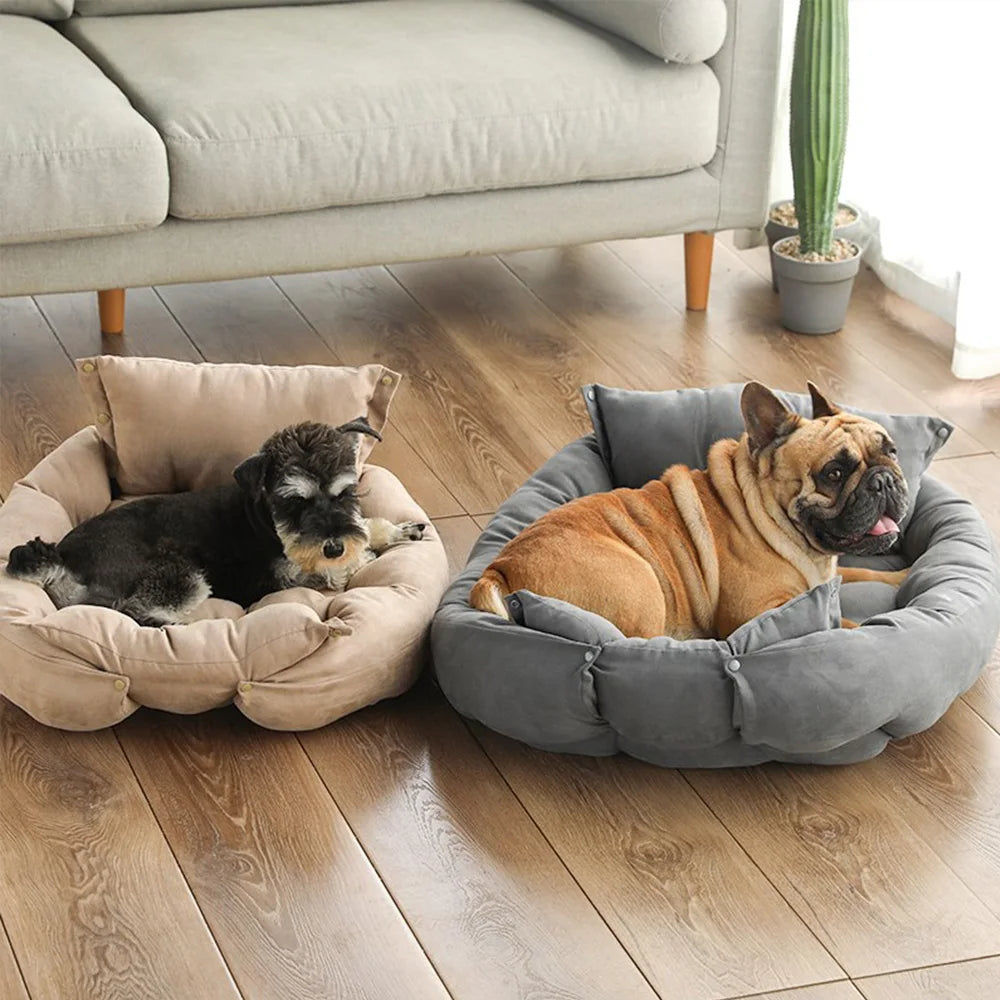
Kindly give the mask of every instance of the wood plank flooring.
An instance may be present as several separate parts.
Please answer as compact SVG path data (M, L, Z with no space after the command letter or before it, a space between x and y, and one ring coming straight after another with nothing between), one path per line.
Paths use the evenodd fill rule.
M8 938L5 932L0 936L0 995L10 1000L27 1000L28 996L20 971L16 963Z
M995 996L1000 978L1000 957L951 965L947 965L909 971L862 980L857 984L866 1000L967 1000L974 997Z
M453 712L423 685L401 704L376 706L323 731L301 734L301 743L359 839L453 996L482 998L529 997L576 998L590 996L650 1000L656 996L593 904L503 779Z
M0 701L0 1000L327 1000L551 1000L994 1000L1000 990L1000 648L981 678L933 729L894 744L871 763L843 768L767 766L744 771L666 771L626 758L586 759L534 751L457 717L427 678L409 693L318 731L299 735L261 731L231 709L188 718L141 710L111 732L69 734L48 729ZM667 238L330 273L130 290L126 337L101 337L92 294L0 300L0 497L55 444L89 421L70 359L106 352L197 360L305 364L384 363L406 375L373 460L394 470L436 523L455 573L498 504L559 446L588 429L578 387L589 380L644 389L704 385L755 377L794 390L813 377L842 401L876 408L941 414L958 428L932 471L977 503L1000 538L1000 380L960 384L948 374L949 329L861 274L844 331L828 338L796 337L780 329L763 250L737 252L726 236L717 240L710 307L705 315L684 312L681 240Z
M718 997L720 989L735 995L838 977L842 970L683 777L627 758L606 759L547 755L476 726L478 740L562 859L662 997Z
M0 784L3 806L0 816L0 913L30 997L134 997L207 995L224 999L238 996L228 970L186 882L113 733L67 733L44 729L6 700L0 704Z
M439 1000L447 995L429 962L294 735L264 731L231 709L192 718L150 712L119 727L118 738L243 996L280 996L319 1000L330 997L405 996L420 1000Z
M861 1000L861 995L849 981L843 980L834 982L784 991L778 993L758 994L752 1000Z

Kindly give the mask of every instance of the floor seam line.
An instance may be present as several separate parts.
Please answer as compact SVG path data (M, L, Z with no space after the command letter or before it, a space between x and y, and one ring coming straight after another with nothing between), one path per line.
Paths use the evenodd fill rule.
M687 320L688 310L683 310L673 302L626 259L620 255L614 247L605 242L598 244L603 247L614 257L657 297L680 318ZM703 333L705 339L711 342L719 352L730 360L738 371L743 371L744 365L723 345L709 334ZM711 287L710 285L708 305L708 311L711 307ZM705 311L698 311L699 315L704 315Z
M29 989L22 965L6 927L2 913L0 913L0 934L7 943L13 961L18 974L26 996L31 1000L31 990Z
M563 317L551 306L529 285L522 279L504 259L504 255L496 254L497 260L537 303L569 333L576 338L578 344L600 362L612 369L622 378L627 378L624 373L620 372L614 360L606 358L588 343L579 339L579 333L570 321Z
M300 308L273 275L267 275L268 279L280 294L284 298L307 327L329 353L339 367L348 367L336 351L319 332Z
M389 417L386 422L392 426L418 459L424 464L428 471L437 481L447 494L465 511L465 506L417 450L413 444L398 424ZM274 276L268 276L281 293L289 302L301 318L330 352L340 366L345 367L344 363L333 349L329 345L321 334L282 286L275 280ZM398 279L383 265L388 274L399 284Z
M364 843L338 802L335 795L312 758L307 747L302 742L297 732L295 739L314 773L324 789L337 813L343 820L363 855L400 917L420 951L423 955L445 993L454 1000L458 1000L448 985L443 975L407 917L400 903L390 888L385 878L367 849Z
M686 773L686 769L678 769L678 773L739 848L753 866L767 882L778 896L812 936L824 951L842 972L844 978L851 979L850 974L832 951L820 938L816 932L804 919L792 903L786 897L745 846L706 799L689 779Z
M966 692L959 696L960 700L979 718L991 729L1000 736L1000 728L989 719L984 716L976 707L967 700L965 696Z
M604 914L580 882L561 854L552 843L532 813L511 784L502 770L464 717L460 717L461 722L512 795L533 826L601 921L631 963L656 997L667 1000L655 986L635 958L609 923Z
M803 990L810 990L814 987L828 985L846 983L854 985L853 979L847 978L826 979L790 987L785 987L775 990L769 990L762 993L758 992L749 994L742 994L720 998L720 1000L760 1000L765 997L769 1000L773 997L779 1000L784 995L793 993Z
M186 888L221 961L227 972L239 997L247 999L216 937L197 897L152 804L115 727L112 731L116 742L152 818L163 839L182 881Z
M64 354L69 361L71 366L75 369L75 360L70 354L51 321L35 295L29 297L33 305L52 334L57 343Z
M430 320L436 328L447 333L450 325L447 320L441 318L421 302L417 297L394 272L391 266L384 265L385 269L395 281ZM515 387L495 383L494 387L505 401L516 402L516 391ZM545 427L537 430L554 454L568 442L561 442L549 436ZM483 255L487 259L492 258L505 267L497 254ZM515 396L511 396L512 391Z
M178 317L171 308L160 292L159 288L151 284L150 288L156 297L183 334L202 361L207 363L207 359L204 353Z
M886 972L853 977L851 981L855 983L873 979L913 972L964 965L996 958L1000 958L1000 951L967 958L897 969Z

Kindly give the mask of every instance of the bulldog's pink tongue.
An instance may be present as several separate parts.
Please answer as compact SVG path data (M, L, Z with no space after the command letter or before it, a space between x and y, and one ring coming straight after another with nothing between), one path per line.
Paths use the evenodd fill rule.
M879 520L868 532L869 535L878 536L893 532L898 532L899 528L897 523L892 519L887 516L882 516Z

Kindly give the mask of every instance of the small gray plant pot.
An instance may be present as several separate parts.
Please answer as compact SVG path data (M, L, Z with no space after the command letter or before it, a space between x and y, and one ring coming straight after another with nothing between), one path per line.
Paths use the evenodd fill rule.
M854 221L845 226L836 227L834 231L834 238L843 238L855 243L864 251L869 235L869 229L860 209L856 204L846 201L839 201L838 209L842 207L851 209L855 215ZM770 248L779 240L799 234L797 227L791 227L771 220L770 213L777 206L793 200L785 198L774 202L768 208L768 219L764 230ZM777 292L778 288L772 264L772 289Z
M770 251L773 272L777 281L780 298L780 313L782 325L793 332L815 335L832 333L841 329L845 320L854 281L860 266L862 249L856 243L857 253L851 258L840 261L802 261L782 255L775 248L781 244L775 242Z

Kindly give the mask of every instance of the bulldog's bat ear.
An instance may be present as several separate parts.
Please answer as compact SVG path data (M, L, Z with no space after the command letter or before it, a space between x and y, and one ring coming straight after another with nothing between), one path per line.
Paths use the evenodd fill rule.
M818 419L835 415L841 412L837 406L828 400L814 383L810 381L807 383L812 402L812 415L813 419Z
M750 382L744 387L741 399L741 409L748 436L751 453L756 454L777 439L790 433L800 419L797 414L789 410L771 390L759 382Z
M381 436L375 429L371 427L367 420L363 415L353 420L339 426L335 429L341 433L348 434L352 433L369 435L380 441L382 440Z
M238 485L245 495L252 498L261 497L265 492L268 458L262 453L258 452L246 459L235 468L233 475Z

